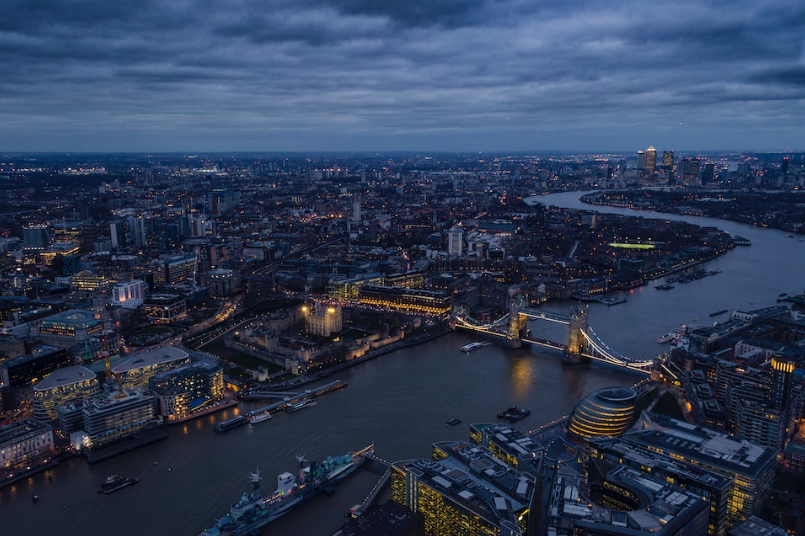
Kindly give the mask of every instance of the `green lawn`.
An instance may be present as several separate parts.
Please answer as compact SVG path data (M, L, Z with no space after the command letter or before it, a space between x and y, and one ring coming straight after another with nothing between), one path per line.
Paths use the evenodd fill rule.
M206 345L202 346L199 350L207 352L217 356L229 362L247 369L256 370L261 366L267 369L269 374L284 370L281 366L263 360L259 358L225 346L223 340L218 339Z

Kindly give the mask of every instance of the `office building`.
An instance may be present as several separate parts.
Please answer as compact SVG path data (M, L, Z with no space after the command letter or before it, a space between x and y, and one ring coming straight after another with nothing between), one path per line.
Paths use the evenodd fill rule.
M627 437L615 438L603 437L589 439L589 451L585 469L587 476L605 473L620 466L624 466L650 474L653 478L673 484L706 500L708 504L708 534L715 536L724 536L727 524L727 507L733 479L727 476L713 473L705 469L692 464L678 462L672 457L652 451L631 443Z
M673 169L674 163L674 151L664 151L662 156L661 167L666 170L670 170Z
M208 288L211 296L217 298L225 298L236 294L241 284L241 278L240 271L229 269L216 269L204 273L203 282Z
M179 348L170 346L155 349L137 354L120 364L112 368L112 372L120 380L124 387L147 387L149 379L158 373L180 367L190 363L190 354Z
M223 369L215 363L204 361L199 361L179 368L158 373L149 379L148 386L154 393L158 408L158 413L170 422L180 419L211 402L222 399L224 395L224 384Z
M144 215L140 214L138 215L130 215L127 219L130 241L133 246L137 248L142 248L147 245L146 226L146 221Z
M471 446L463 442L444 442L433 444L433 461L422 459L397 462L392 465L392 499L424 517L425 534L429 536L468 536L483 535L519 536L527 533L537 484L536 478L530 474L516 471L492 455L487 449Z
M448 255L451 257L461 257L463 254L463 237L464 233L462 229L453 227L448 231Z
M637 164L636 166L638 171L645 171L646 169L647 157L645 151L640 150L637 154Z
M175 294L155 293L150 295L144 302L144 311L149 320L156 323L169 323L184 317L187 311L186 299L180 296Z
M541 470L540 466L544 448L519 430L508 425L494 424L471 424L470 429L470 437L472 442L487 449L491 454L516 470L531 472L538 475Z
M781 528L774 525L755 516L753 516L748 519L731 527L726 536L789 536L789 533Z
M221 214L226 212L230 212L237 208L240 202L240 191L229 191L220 189L216 189L207 193L206 198L206 210L211 213L216 214Z
M683 185L693 185L697 184L700 170L700 160L697 158L686 158L681 162L683 169L682 177L683 177Z
M584 398L576 407L571 416L568 427L568 431L575 436L583 439L601 436L621 436L632 423L635 415L635 404L637 396L634 390L627 388L607 388L592 393Z
M110 231L111 247L114 249L122 247L126 245L126 222L120 220L110 222Z
M620 438L642 453L649 452L665 457L685 467L693 466L719 476L727 477L731 483L727 505L727 527L760 513L768 498L772 489L776 459L774 450L731 436L657 414L649 414L644 412L638 424L629 432Z
M647 149L645 153L645 171L650 174L656 170L657 154L656 149L652 146Z
M60 368L70 364L70 357L65 349L47 345L38 345L33 347L30 354L20 356L3 361L0 365L0 383L15 388L28 386L42 379L49 374Z
M76 344L85 343L92 337L100 334L103 328L101 320L96 319L93 312L85 310L75 309L61 312L42 319L39 324L39 338L46 344L64 348L68 348Z
M195 277L198 268L197 263L197 257L195 253L191 253L172 256L160 262L159 268L154 274L154 283L161 285L173 285L184 282L191 282L195 283Z
M707 532L708 510L706 501L696 494L681 488L672 483L625 466L619 466L605 473L594 475L587 483L570 465L560 464L546 469L543 481L548 490L543 495L547 500L547 504L541 504L536 515L542 517L544 522L534 534L545 534L557 536L705 536Z
M444 315L450 312L452 306L451 297L444 292L419 289L410 289L367 284L360 287L358 299L360 303L377 306L386 309L417 313L421 314Z
M44 421L52 420L57 418L57 406L80 400L86 400L100 393L100 387L95 373L83 366L67 366L59 369L50 374L34 386L33 393L33 402L34 418Z
M126 438L147 427L157 422L155 397L151 392L136 390L122 389L116 392L99 396L85 401L83 407L83 431L88 435L90 447L95 448Z
M26 419L21 421L7 424L0 428L0 466L3 476L11 474L18 468L24 470L28 467L45 459L55 454L53 429L50 425L34 419Z
M138 280L117 283L112 289L112 304L128 309L134 309L143 304L148 294L148 286L144 281Z
M45 249L51 245L51 238L46 225L35 225L23 228L23 248L27 251L40 251Z

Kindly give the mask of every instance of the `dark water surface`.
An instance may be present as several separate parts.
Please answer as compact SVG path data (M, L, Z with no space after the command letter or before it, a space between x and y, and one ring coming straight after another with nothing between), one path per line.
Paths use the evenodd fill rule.
M464 355L458 347L477 339L472 333L453 333L420 346L397 351L333 376L348 382L349 387L320 399L318 405L218 435L213 430L214 422L234 416L234 409L168 429L169 439L90 467L82 458L70 460L51 470L52 482L43 473L0 491L0 532L4 535L195 535L222 515L248 486L247 474L259 467L267 489L274 489L276 474L297 467L295 456L302 453L310 460L341 454L374 442L377 455L388 460L429 457L432 441L468 438L469 422L494 422L496 414L512 404L533 410L518 426L526 431L569 413L582 396L601 387L632 385L643 376L600 364L563 367L556 352L529 349L508 350L492 345ZM786 237L786 233L716 220L638 213L642 215L715 226L750 239L753 246L736 248L725 256L707 263L706 268L723 272L661 293L651 285L625 293L627 303L615 306L590 305L590 324L613 348L630 355L650 357L665 349L655 339L682 323L706 323L727 317L709 318L710 313L724 309L752 309L775 304L780 293L802 293L805 243ZM340 526L347 508L363 500L382 472L368 465L337 486L334 496L319 496L266 527L263 534L325 536ZM140 477L139 484L107 496L96 494L101 481L111 473ZM540 202L585 209L573 193L540 197ZM563 338L566 329L531 323L532 331ZM571 302L555 302L545 308L566 313ZM463 421L459 426L445 426L452 417ZM630 211L596 207L601 211L626 213ZM30 499L35 492L41 498L36 504Z

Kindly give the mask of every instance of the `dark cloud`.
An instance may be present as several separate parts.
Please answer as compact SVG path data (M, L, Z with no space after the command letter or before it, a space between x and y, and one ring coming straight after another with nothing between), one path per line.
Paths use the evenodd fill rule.
M724 148L724 139L747 148L803 147L805 142L800 126L787 118L805 115L805 4L798 0L734 1L727 4L717 0L607 1L513 0L227 0L5 0L0 17L0 113L0 150L63 150L326 149L456 148L455 143L467 143L466 149L596 148L617 149L664 143L678 147Z

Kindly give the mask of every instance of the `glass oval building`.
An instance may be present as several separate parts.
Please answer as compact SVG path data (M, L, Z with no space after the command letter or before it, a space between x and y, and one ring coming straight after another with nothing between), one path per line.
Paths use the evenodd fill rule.
M619 436L624 433L631 424L635 413L636 393L632 388L605 388L590 394L579 403L571 415L568 431L576 437L585 438L600 436Z

